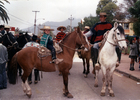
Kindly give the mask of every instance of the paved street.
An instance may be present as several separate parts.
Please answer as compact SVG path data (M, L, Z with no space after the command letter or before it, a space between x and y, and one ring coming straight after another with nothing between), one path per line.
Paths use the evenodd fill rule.
M102 75L100 70L99 79L99 86L98 88L94 87L94 75L90 73L88 76L88 78L84 78L84 76L82 73L83 69L81 59L77 58L77 56L75 56L72 69L70 71L71 75L69 75L69 89L70 93L75 97L70 100L140 100L140 85L138 82L124 76L123 75L123 74L116 72L114 74L113 84L113 88L115 95L115 97L111 97L107 95L109 94L106 92L106 96L102 97L101 98L100 94L102 83ZM32 97L29 99L24 93L21 86L21 80L19 75L18 77L18 81L16 85L12 85L8 83L8 88L3 90L0 90L0 100L43 100L67 100L70 98L66 98L62 93L63 93L62 89L63 87L63 83L62 76L58 76L58 71L56 72L50 72L52 73L43 72L43 77L39 83L37 84L32 83L30 86L31 86L32 90ZM92 71L92 66L91 64L90 71ZM124 61L120 62L123 63L123 62Z

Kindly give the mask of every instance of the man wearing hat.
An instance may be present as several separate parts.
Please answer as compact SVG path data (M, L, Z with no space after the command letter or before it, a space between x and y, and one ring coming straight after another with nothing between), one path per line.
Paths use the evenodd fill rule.
M90 27L89 26L85 26L83 34L86 34L90 29ZM91 37L92 36L88 37L89 42L91 38Z
M37 37L38 36L34 35L33 34L31 42L26 43L24 47L22 48L31 47L37 47L38 48L39 47L39 43L35 42L37 41ZM35 79L34 83L37 84L39 79L39 70L35 69L34 70ZM30 85L32 82L32 71L28 78L28 81Z
M53 40L51 36L50 35L50 31L54 31L54 29L51 29L50 26L45 26L41 29L39 29L43 31L43 36L41 38L40 45L41 45L47 48L51 51L52 57L52 63L54 63L58 64L58 63L63 61L63 59L60 59L56 58L56 52L54 47L53 46Z
M7 61L8 61L8 54L7 49L2 43L2 36L0 36L0 89L6 89L7 87L7 81L6 74L6 70L5 66Z
M66 27L63 26L59 26L57 29L57 30L62 32L57 33L56 37L56 41L58 41L58 42L64 38L66 34L62 31L66 30Z
M98 57L98 53L99 45L101 44L99 44L103 39L103 37L104 33L112 28L112 25L108 22L106 22L107 14L105 12L101 12L99 18L100 16L100 22L96 23L91 29L90 31L85 34L88 38L89 37L91 36L91 38L90 43L95 45L93 45L93 48L91 48L91 52L92 52L97 55L96 56L96 58L95 56L94 54L94 56L96 59Z

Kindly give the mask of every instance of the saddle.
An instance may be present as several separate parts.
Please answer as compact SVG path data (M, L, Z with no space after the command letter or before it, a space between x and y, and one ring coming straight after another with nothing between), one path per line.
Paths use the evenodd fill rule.
M39 58L43 58L48 56L51 55L51 51L45 47L43 46L39 46L39 50L38 50L37 54ZM63 51L61 47L56 43L54 43L54 46L56 53L57 54Z

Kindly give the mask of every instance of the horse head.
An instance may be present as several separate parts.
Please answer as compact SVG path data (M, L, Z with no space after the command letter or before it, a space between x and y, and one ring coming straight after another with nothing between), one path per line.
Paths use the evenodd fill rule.
M5 33L2 38L3 38L3 45L4 45L8 48L14 47L14 49L18 48L18 44L13 34L9 32L10 33Z
M21 33L20 34L18 38L17 37L17 41L18 43L20 48L22 48L26 43L31 41L31 36L26 33L25 34Z
M122 26L120 25L118 25L117 21L116 23L115 21L114 26L111 30L112 31L109 31L113 33L113 37L114 43L120 47L120 49L124 49L127 48L127 44L126 43L124 30Z
M82 33L79 27L78 26L77 30L76 34L77 32L77 37L76 42L78 46L78 48L83 48L85 52L86 50L87 52L90 48L90 47L87 37L84 35Z

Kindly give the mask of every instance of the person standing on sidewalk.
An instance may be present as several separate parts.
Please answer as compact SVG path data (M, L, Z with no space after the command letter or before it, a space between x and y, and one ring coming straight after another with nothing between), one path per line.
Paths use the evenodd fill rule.
M137 57L138 53L137 48L137 44L136 44L134 39L131 39L130 44L130 49L129 58L131 58L130 67L131 72L132 71L136 70L134 68L134 64L135 60Z
M7 87L7 81L6 74L6 70L5 65L6 67L6 63L8 60L8 54L7 49L2 43L2 36L0 36L0 89L6 89Z

